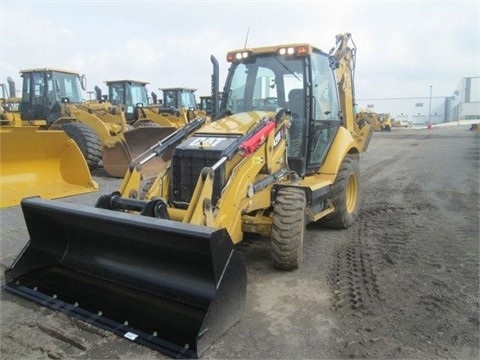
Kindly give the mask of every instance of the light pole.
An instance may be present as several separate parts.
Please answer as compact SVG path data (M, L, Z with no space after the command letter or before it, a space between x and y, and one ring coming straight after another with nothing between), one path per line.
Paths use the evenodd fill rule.
M432 97L432 85L430 85L430 91L429 106L429 110L428 123L430 126L431 122L431 113Z

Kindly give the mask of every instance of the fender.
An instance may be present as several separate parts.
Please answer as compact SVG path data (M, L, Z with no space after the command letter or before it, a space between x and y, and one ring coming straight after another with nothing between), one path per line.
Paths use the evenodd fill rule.
M356 154L360 153L361 149L358 143L349 131L345 128L341 126L336 133L335 138L331 146L325 161L321 167L318 172L319 174L330 175L336 176L340 168L342 162L345 157L348 153L352 153Z

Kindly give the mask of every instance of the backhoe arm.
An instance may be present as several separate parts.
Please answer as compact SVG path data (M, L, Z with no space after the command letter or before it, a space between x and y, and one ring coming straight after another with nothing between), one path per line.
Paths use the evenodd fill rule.
M343 126L350 132L357 142L357 146L360 152L366 151L373 132L371 125L364 123L360 124L356 122L355 103L355 98L354 79L356 56L356 47L353 41L350 33L336 35L336 46L329 52L334 60L336 69L336 75L338 83L340 102L343 118Z

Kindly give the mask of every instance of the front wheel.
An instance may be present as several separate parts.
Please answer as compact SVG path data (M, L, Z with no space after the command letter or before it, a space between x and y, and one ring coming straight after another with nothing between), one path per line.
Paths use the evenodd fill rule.
M331 188L331 200L334 207L334 211L317 222L324 226L335 229L345 229L352 225L358 217L360 202L359 191L360 193L359 164L358 155L353 155L349 154L345 158L340 168L334 183Z
M100 139L94 131L88 125L81 123L75 122L65 123L59 128L64 131L70 138L74 140L77 145L82 153L86 161L88 166L91 170L97 167L102 155L102 144Z
M271 255L274 266L279 269L286 270L290 270L298 268L302 260L303 244L305 234L306 222L305 218L306 200L305 192L301 189L292 187L288 187L279 189L275 202L273 210L273 215L271 241Z

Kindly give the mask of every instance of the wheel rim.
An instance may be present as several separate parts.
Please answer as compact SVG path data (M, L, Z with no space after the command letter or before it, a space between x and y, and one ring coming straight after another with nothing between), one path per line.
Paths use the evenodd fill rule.
M347 185L346 188L346 209L348 213L353 213L356 207L358 195L358 184L356 176L353 174L351 174L348 179Z

